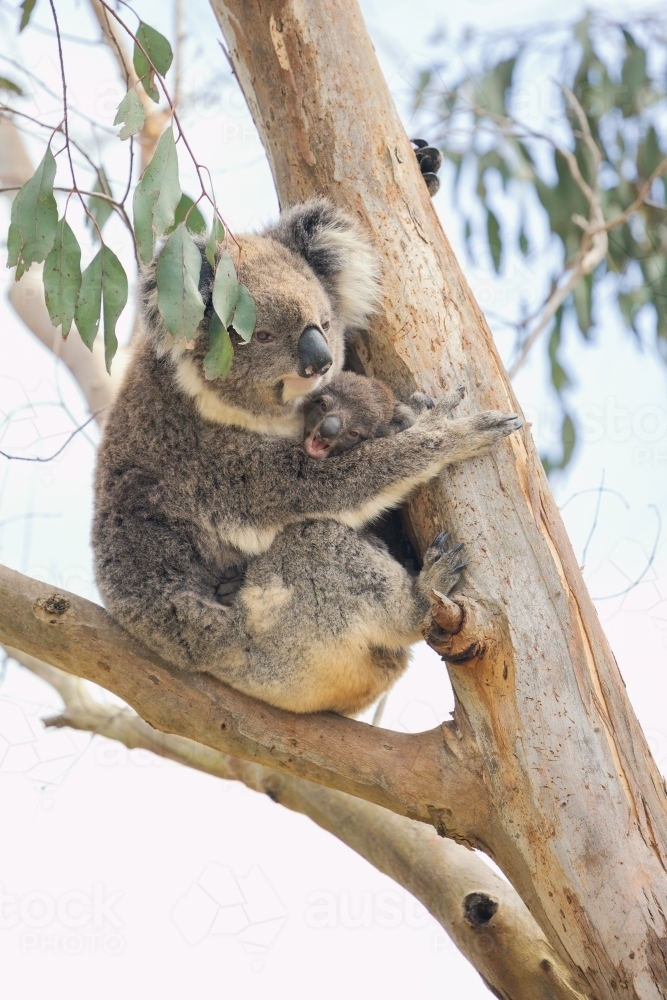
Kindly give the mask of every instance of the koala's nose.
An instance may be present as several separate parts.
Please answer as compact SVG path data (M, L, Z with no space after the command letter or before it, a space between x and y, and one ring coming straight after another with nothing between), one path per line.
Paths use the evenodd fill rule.
M330 439L335 438L340 431L341 427L341 422L339 418L334 416L328 416L321 424L318 430L320 437L326 439Z
M299 374L303 377L309 377L317 375L323 375L332 365L332 357L327 344L320 331L315 327L307 327L301 335L298 344Z

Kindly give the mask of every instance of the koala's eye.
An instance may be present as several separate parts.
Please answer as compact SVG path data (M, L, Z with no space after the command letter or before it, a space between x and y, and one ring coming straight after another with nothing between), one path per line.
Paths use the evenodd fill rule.
M322 330L327 332L330 328L330 320L326 320L322 322Z
M347 433L348 438L353 439L358 439L361 435L359 431L350 429Z
M269 343L274 342L276 338L271 332L264 330L259 330L254 334L254 338L261 343Z

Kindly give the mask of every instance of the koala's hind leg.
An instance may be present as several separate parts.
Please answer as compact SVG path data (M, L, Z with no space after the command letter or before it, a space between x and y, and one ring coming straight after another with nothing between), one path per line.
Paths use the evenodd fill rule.
M250 561L244 585L238 596L248 638L245 665L230 681L237 687L261 699L295 712L331 711L354 715L366 708L393 684L407 666L409 645L421 639L420 626L432 603L399 563L391 557L384 546L371 543L362 535L334 521L314 520L294 524L278 535L268 552Z

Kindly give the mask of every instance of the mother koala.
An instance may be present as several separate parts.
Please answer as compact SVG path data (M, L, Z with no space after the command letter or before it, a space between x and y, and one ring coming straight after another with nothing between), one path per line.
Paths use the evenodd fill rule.
M317 462L303 452L302 400L343 368L346 332L364 325L378 302L377 264L372 249L354 220L322 199L287 210L276 225L259 235L242 237L242 279L256 302L257 324L251 342L245 346L232 334L237 351L228 377L207 382L202 367L208 344L213 272L202 251L200 287L207 309L192 351L173 344L157 309L155 263L141 277L143 331L117 399L107 419L96 472L93 538L97 581L108 611L132 634L172 664L188 671L207 672L259 699L295 712L333 711L353 715L369 705L396 680L407 664L409 646L421 638L420 625L430 610L430 590L451 591L459 576L457 557L436 540L415 580L385 550L358 530L452 463L480 454L521 425L520 418L490 412L452 421L445 403L419 416L412 427L393 437L369 440L340 456Z

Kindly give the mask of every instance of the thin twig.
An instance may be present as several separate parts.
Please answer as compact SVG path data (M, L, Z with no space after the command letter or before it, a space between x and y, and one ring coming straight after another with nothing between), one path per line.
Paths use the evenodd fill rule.
M72 179L72 191L77 194L85 212L97 230L100 241L103 245L103 239L101 229L93 214L88 208L82 195L77 186L76 176L71 151L69 135L67 93L67 87L64 64L64 60L58 20L54 0L49 0L55 27L60 64L63 107L63 123L66 148Z
M69 444L75 436L85 429L98 415L106 407L102 407L94 413L82 424L72 432L60 448L55 453L48 457L36 457L12 455L0 450L0 455L8 460L42 463L50 462L60 455Z

